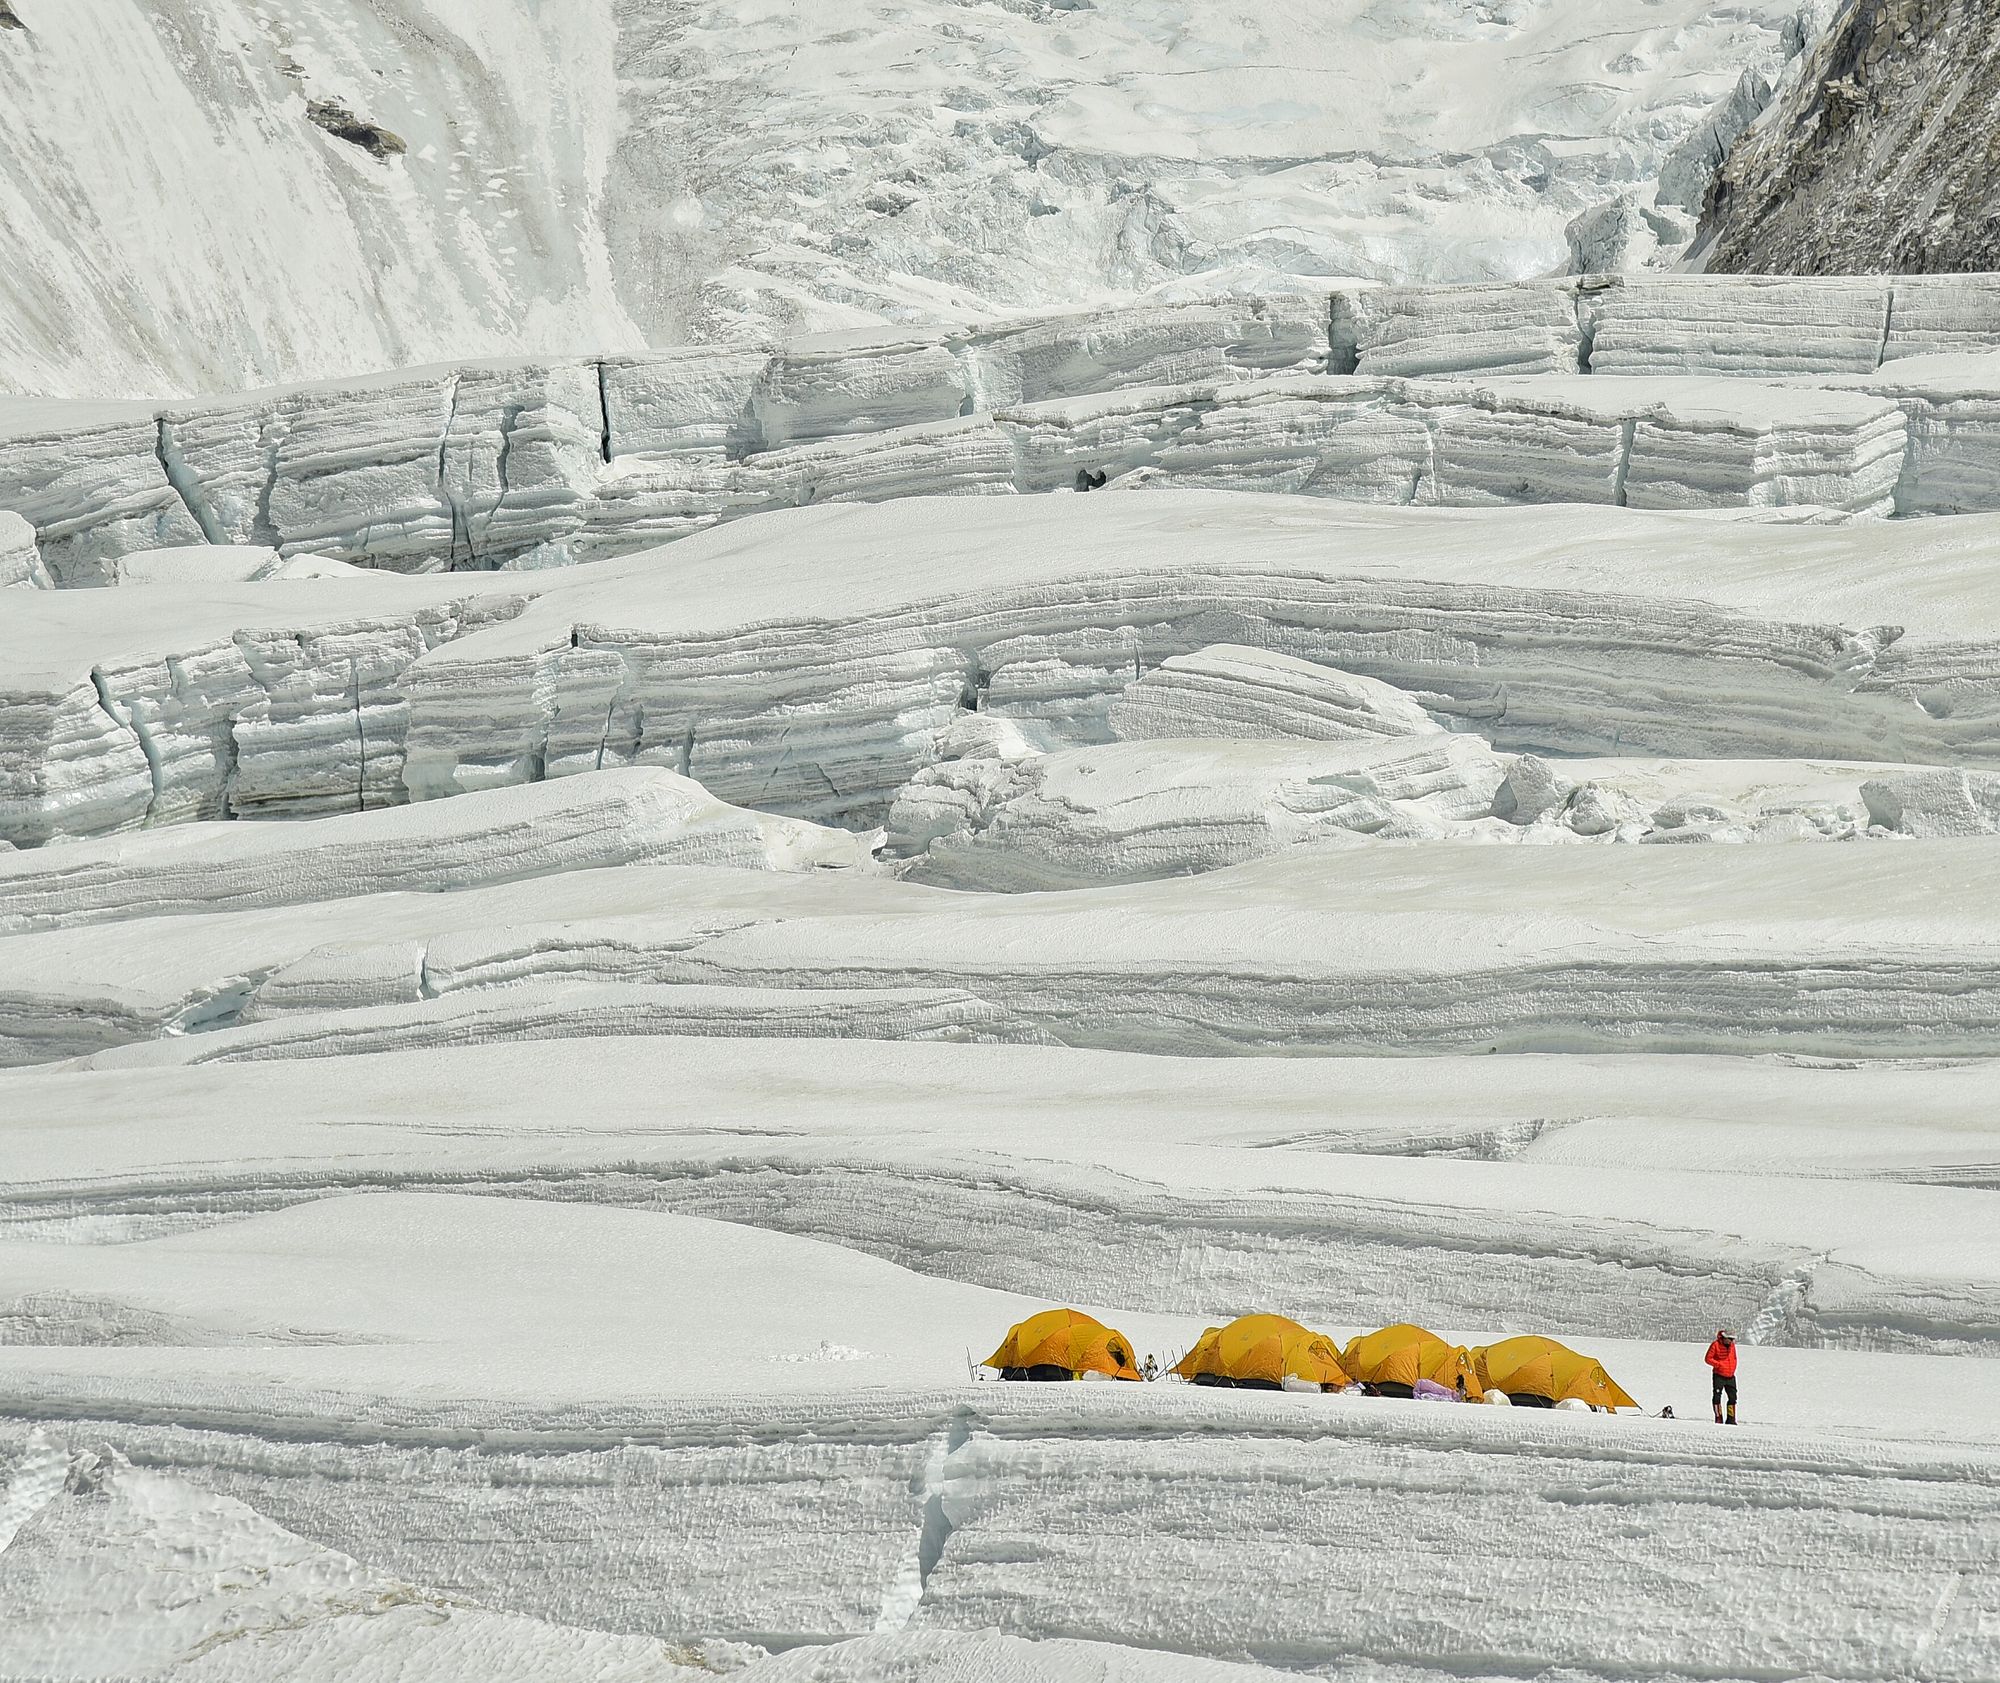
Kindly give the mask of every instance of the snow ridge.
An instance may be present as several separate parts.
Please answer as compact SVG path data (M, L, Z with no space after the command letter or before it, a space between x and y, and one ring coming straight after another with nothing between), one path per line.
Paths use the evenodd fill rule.
M12 703L0 718L0 836L21 844L231 815L321 816L638 764L696 778L719 799L822 823L880 824L911 777L942 759L938 734L963 718L967 699L1062 748L1105 742L1119 709L1144 704L1170 663L1225 641L1395 687L1442 722L1513 751L1990 765L1999 705L1977 520L1936 537L1899 523L1870 538L1815 526L1733 525L1612 509L1523 510L1472 529L1449 510L1357 510L1319 499L1181 491L987 503L985 528L1022 534L1024 567L957 595L899 587L870 605L829 574L821 586L779 571L744 580L733 525L679 547L671 570L647 557L549 573L247 584L164 622L133 593L35 593L5 629L17 638ZM948 498L793 510L759 525L772 542L908 557L908 580L954 576L943 558L964 548ZM1696 588L1674 578L1689 545L1724 534L1724 562ZM1838 580L1855 623L1828 622L1823 589L1797 596L1801 566ZM1956 593L1957 611L1911 629L1940 591ZM1881 585L1881 556L1897 556L1893 587ZM1318 535L1354 559L1332 567ZM1629 562L1601 568L1607 541Z

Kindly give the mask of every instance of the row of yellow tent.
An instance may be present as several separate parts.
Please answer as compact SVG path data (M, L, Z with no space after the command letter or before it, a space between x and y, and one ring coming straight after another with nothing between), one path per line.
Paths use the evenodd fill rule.
M1639 1405L1595 1360L1549 1338L1527 1334L1476 1348L1454 1345L1418 1326L1402 1323L1354 1338L1340 1351L1329 1338L1280 1315L1253 1314L1205 1331L1172 1372L1193 1382L1282 1389L1288 1382L1335 1391L1353 1383L1407 1395L1423 1379L1475 1401L1490 1391L1552 1403L1576 1400L1607 1410ZM1076 1309L1052 1309L1017 1324L985 1364L1014 1379L1075 1379L1088 1373L1126 1381L1142 1381L1128 1338Z

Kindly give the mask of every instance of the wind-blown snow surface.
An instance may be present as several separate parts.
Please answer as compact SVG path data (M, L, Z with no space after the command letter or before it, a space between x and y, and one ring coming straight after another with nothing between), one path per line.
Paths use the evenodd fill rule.
M1350 275L1382 279L1510 279L1562 269L1570 218L1619 197L1670 246L1688 231L1719 123L1759 97L1816 26L1802 0L1713 7L1704 0L1308 0L1092 5L865 0L578 0L555 7L465 0L159 0L15 0L19 28L0 31L0 390L55 396L181 395L480 356L623 350L702 337L1006 313Z
M528 574L274 576L269 553L201 552L170 586L8 596L0 883L0 1673L54 1679L651 1682L739 1667L752 1683L1518 1680L1985 1683L2000 1670L1999 1190L2000 912L1991 517L1844 528L1608 509L1360 509L1297 496L1162 492L797 508L621 560ZM1169 1365L1209 1324L1272 1309L1344 1338L1404 1318L1470 1342L1544 1330L1596 1355L1647 1410L1615 1417L1186 1386L982 1384L972 1366L1016 1319L1055 1302L1089 1308ZM1709 1425L1700 1344L1725 1324L1743 1336L1742 1426Z
M56 396L228 390L285 378L394 367L508 347L548 351L585 342L628 348L641 340L617 297L603 227L603 194L617 122L617 34L608 3L497 7L477 0L290 0L275 6L240 0L21 0L21 30L0 34L0 212L8 259L0 278L0 388ZM311 119L316 103L388 132L397 150L380 158Z

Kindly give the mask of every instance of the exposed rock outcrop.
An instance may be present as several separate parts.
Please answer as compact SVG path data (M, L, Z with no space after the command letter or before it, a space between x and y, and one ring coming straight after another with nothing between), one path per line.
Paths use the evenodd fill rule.
M408 149L407 144L399 135L363 119L337 100L309 100L306 110L308 120L332 136L367 152L378 161L405 154Z
M1751 273L1930 272L1987 270L2000 264L2000 209L1991 200L2000 172L2000 42L1994 6L1941 0L1847 0L1793 87L1736 144L1710 187L1696 253L1710 270Z

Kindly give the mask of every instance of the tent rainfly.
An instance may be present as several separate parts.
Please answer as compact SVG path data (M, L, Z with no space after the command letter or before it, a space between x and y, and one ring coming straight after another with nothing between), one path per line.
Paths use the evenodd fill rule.
M1503 1391L1512 1402L1548 1406L1574 1399L1606 1411L1639 1406L1634 1398L1617 1384L1596 1360L1572 1350L1553 1339L1539 1336L1519 1336L1471 1351L1474 1369L1482 1389Z
M1037 1314L1012 1327L998 1349L982 1365L1000 1370L1003 1378L1013 1380L1072 1380L1093 1376L1137 1382L1144 1378L1134 1366L1129 1339L1077 1309L1059 1308Z
M1403 1322L1351 1340L1342 1354L1342 1364L1353 1379L1379 1394L1409 1397L1419 1380L1427 1380L1453 1391L1462 1379L1467 1397L1476 1401L1484 1394L1468 1349L1450 1344L1422 1327Z
M1195 1383L1259 1389L1341 1390L1349 1381L1331 1339L1282 1316L1253 1313L1222 1327L1208 1329L1173 1371Z

